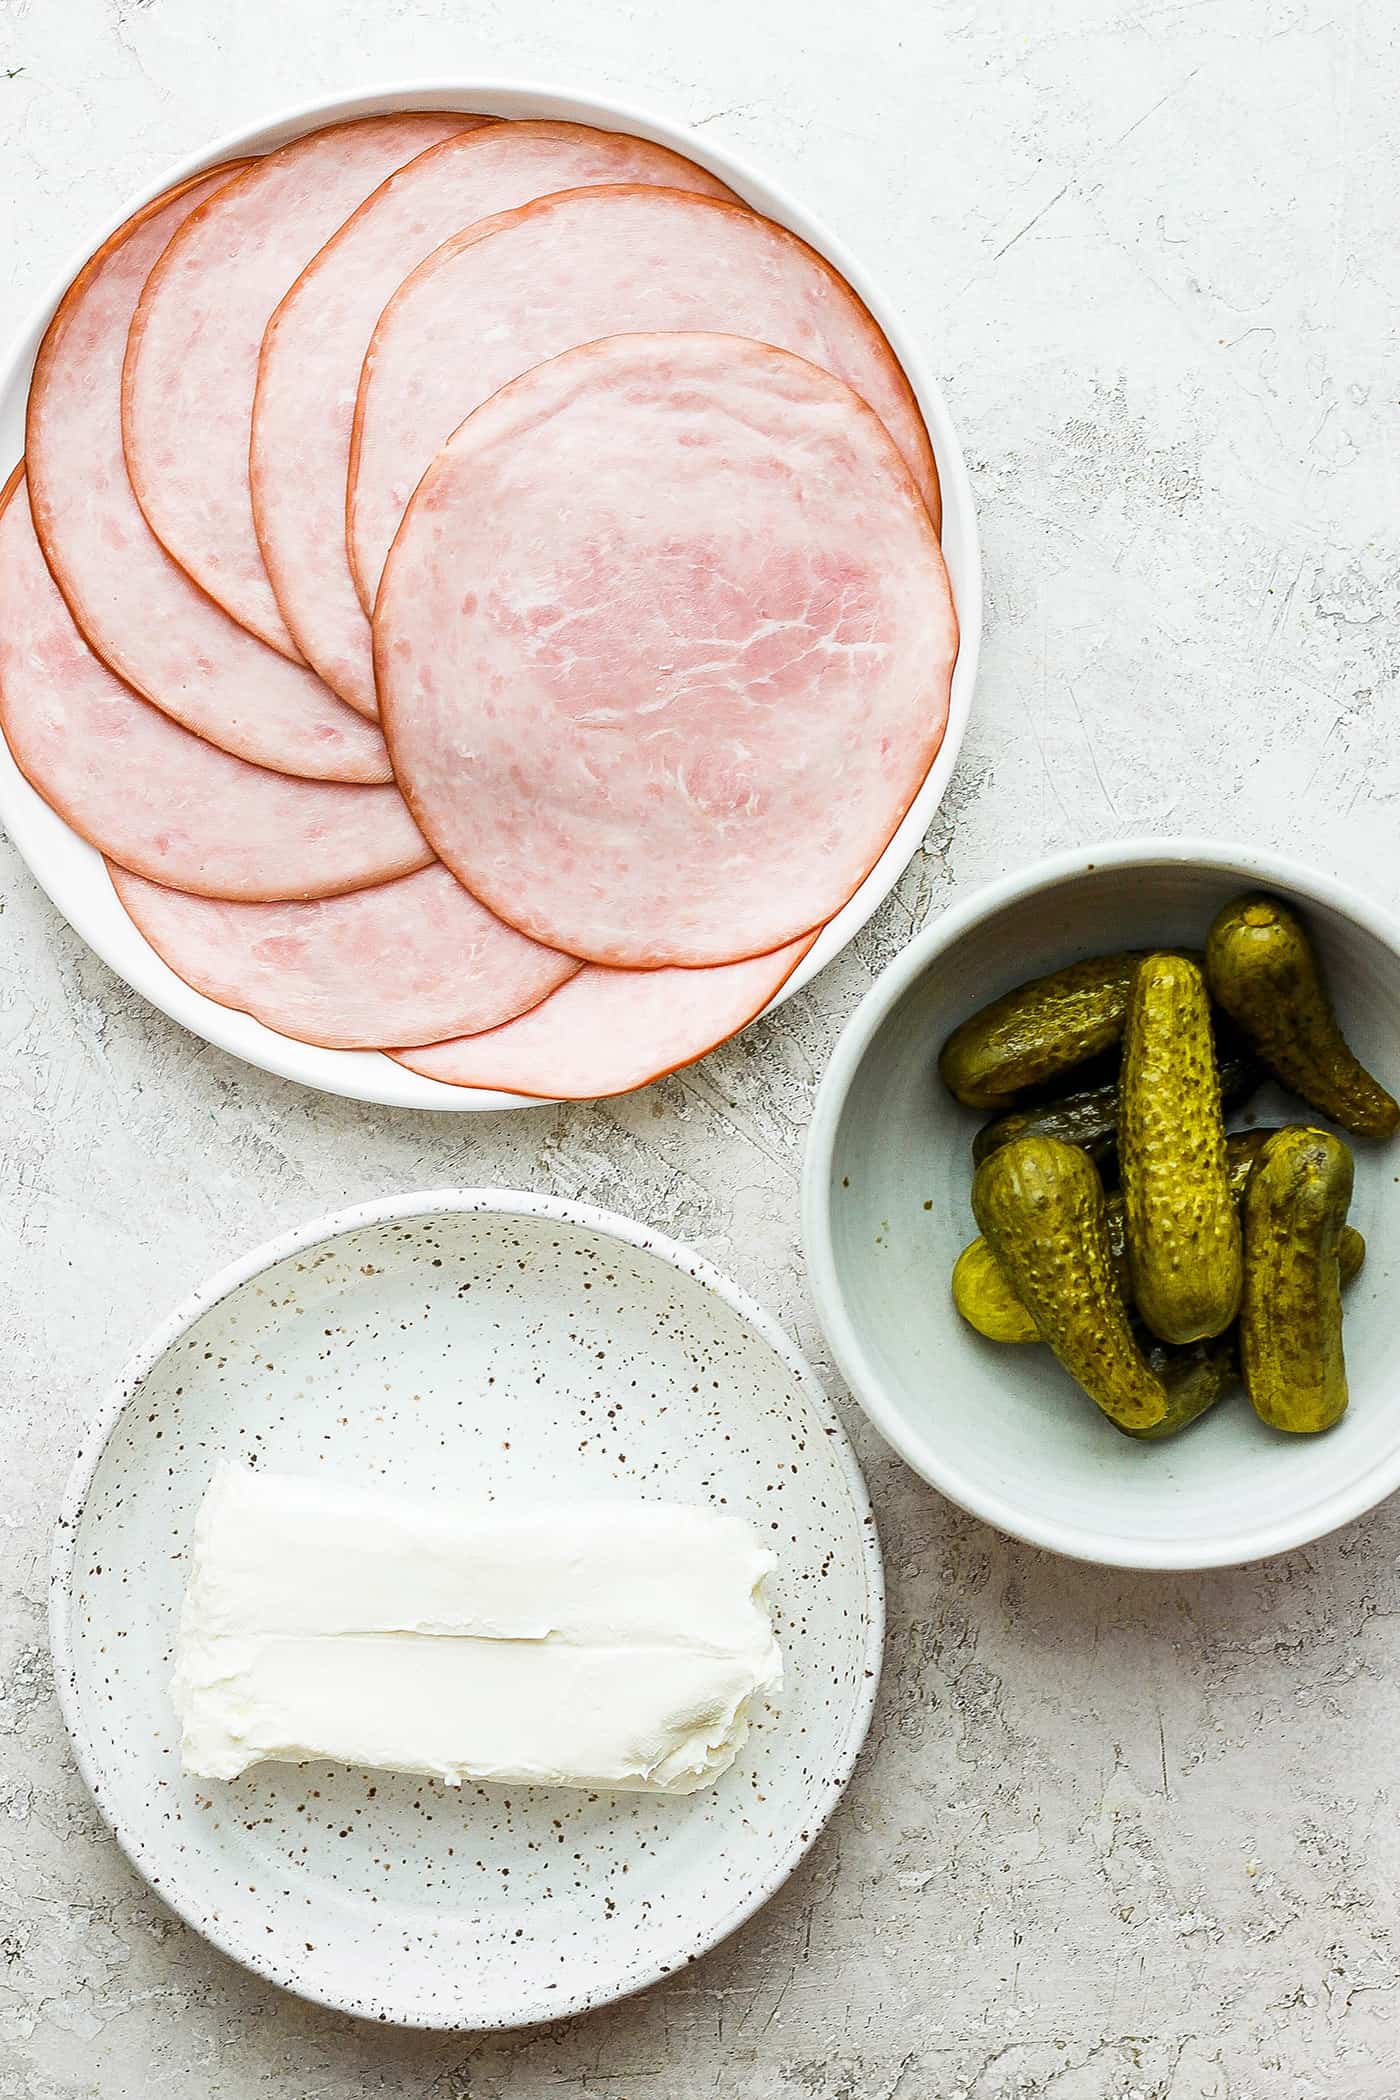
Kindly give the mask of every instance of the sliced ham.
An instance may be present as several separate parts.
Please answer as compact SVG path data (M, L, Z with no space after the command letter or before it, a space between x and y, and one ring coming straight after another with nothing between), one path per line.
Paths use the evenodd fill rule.
M83 838L130 871L207 896L248 900L321 897L376 883L426 865L432 858L395 786L363 787L296 779L247 764L183 729L134 693L87 648L45 564L33 530L22 475L17 471L0 497L0 728L17 765L36 791Z
M468 888L525 934L590 961L624 967L713 964L769 952L828 920L862 882L912 801L942 739L958 629L929 511L883 424L846 384L787 352L727 335L633 335L593 343L534 369L470 416L423 478L396 541L375 609L375 657L382 716L399 782L428 841Z
M534 945L497 921L438 866L353 894L311 903L221 903L159 886L108 864L117 895L140 932L176 975L202 994L295 1039L330 1048L367 1048L429 1041L500 1025L545 998L578 967L567 958Z
M391 772L381 738L309 671L271 650L226 615L178 566L154 537L134 497L121 444L121 376L128 331L145 278L173 233L232 177L228 168L200 176L150 203L114 233L74 280L54 316L40 348L30 391L26 436L31 505L46 558L84 637L110 667L163 712L220 747L260 766L319 779L386 782Z
M671 151L642 139L567 123L522 120L450 138L429 148L383 182L311 262L275 312L263 339L252 427L251 472L253 514L265 564L285 620L304 656L339 695L369 717L376 712L368 621L348 569L345 548L345 502L351 428L360 370L379 314L408 271L463 227L543 195L596 183L660 184L722 197L731 194L711 174Z
M442 1082L543 1098L582 1100L621 1094L646 1085L698 1059L746 1026L777 993L818 937L813 933L771 955L713 968L634 971L587 967L532 1011L490 1032L393 1054L409 1069Z
M202 203L165 250L145 286L132 325L125 374L123 417L128 465L138 500L156 536L180 565L242 625L294 661L300 656L278 609L261 560L251 516L248 475L250 421L260 341L271 312L316 251L383 177L439 139L481 120L440 111L364 118L315 131L260 159Z
M589 190L545 199L471 229L447 242L405 280L378 321L366 359L355 414L349 505L350 557L366 604L372 605L382 566L410 495L424 470L459 422L508 381L574 346L630 332L722 330L792 351L845 380L885 421L937 523L937 479L930 444L910 387L882 332L850 287L812 248L776 224L732 202L636 186Z

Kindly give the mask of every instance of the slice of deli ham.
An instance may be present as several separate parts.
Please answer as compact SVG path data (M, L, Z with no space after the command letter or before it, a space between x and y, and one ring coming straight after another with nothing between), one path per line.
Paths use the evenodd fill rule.
M252 425L251 473L253 514L266 567L285 620L306 659L343 698L369 716L376 712L368 622L348 568L345 547L345 508L351 426L361 368L378 315L409 271L451 236L477 221L552 192L600 183L657 184L727 197L728 191L711 174L664 147L634 137L567 123L521 121L457 135L422 153L383 182L315 257L273 315L263 339Z
M20 770L46 802L83 838L127 869L202 895L249 900L320 897L375 883L426 865L432 859L395 786L363 787L296 779L249 765L178 726L136 694L87 648L45 564L33 531L22 474L17 471L0 497L0 729Z
M471 891L526 934L590 961L626 967L697 966L766 953L827 921L862 882L914 798L943 736L958 629L929 511L881 421L843 382L786 352L728 335L634 335L594 343L534 369L469 417L424 477L398 535L377 603L374 644L381 709L397 778L428 841Z
M148 279L132 324L125 374L123 417L128 465L138 500L155 534L180 565L241 624L294 660L299 653L282 619L262 564L251 515L247 466L251 413L261 335L274 308L315 252L386 174L436 141L481 119L426 111L365 118L320 129L255 162L201 205L166 248Z
M226 615L167 554L146 523L128 479L121 434L121 370L130 322L150 268L178 227L231 177L225 168L199 177L150 203L118 229L88 262L63 297L41 345L31 386L26 433L30 502L47 561L80 629L96 653L131 686L180 724L252 763L307 777L365 782L389 780L388 757L377 731L354 715L314 674L271 650Z
M419 1043L499 1025L545 998L578 967L567 958L534 945L497 921L438 866L353 894L312 903L226 903L164 888L108 864L118 897L139 930L174 973L199 992L295 1039L331 1049Z
M721 330L787 349L843 379L883 418L938 525L936 472L928 438L910 387L881 330L849 286L813 249L778 225L734 203L636 186L589 190L543 200L451 239L406 279L377 324L366 360L355 415L349 510L351 559L366 603L371 604L389 546L416 482L458 423L505 383L574 346L630 332Z
M634 1091L698 1059L746 1026L775 995L817 939L814 933L770 955L712 968L633 971L587 967L532 1011L488 1033L396 1053L397 1060L416 1073L448 1083L555 1099L593 1099Z

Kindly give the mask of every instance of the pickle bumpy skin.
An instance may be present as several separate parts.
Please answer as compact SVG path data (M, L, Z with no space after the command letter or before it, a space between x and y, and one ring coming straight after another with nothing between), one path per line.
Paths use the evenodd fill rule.
M1279 1079L1318 1112L1354 1134L1387 1139L1400 1127L1400 1104L1360 1063L1346 1042L1334 1012L1314 949L1299 918L1277 899L1257 896L1240 898L1220 911L1207 939L1206 964L1211 991Z
M1120 1085L1119 1160L1123 1188L1133 1297L1146 1324L1161 1340L1183 1344L1218 1336L1234 1321L1241 1297L1242 1257L1240 1220L1231 1194L1209 1000L1202 971L1187 958L1162 953L1145 959L1138 972L1129 1002Z
M1167 1415L1167 1393L1138 1350L1114 1272L1102 1185L1093 1163L1082 1150L1052 1138L1023 1138L997 1151L977 1169L972 1188L973 1209L979 1226L1018 1297L1061 1364L1115 1424L1129 1430L1152 1428Z
M1279 1132L1268 1142L1244 1192L1245 1279L1240 1321L1241 1356L1246 1386L1258 1415L1276 1429L1299 1434L1318 1433L1336 1424L1349 1404L1342 1335L1340 1244L1353 1188L1353 1163L1347 1147L1329 1132L1290 1128Z
M952 1289L955 1305L962 1318L986 1339L1005 1344L1037 1343L1041 1337L985 1239L979 1237L963 1249L953 1269ZM1269 1140L1278 1134L1278 1126L1262 1126L1226 1137L1228 1180L1234 1201L1240 1203L1255 1164ZM1105 1214L1111 1251L1123 1293L1129 1295L1122 1195L1116 1191L1105 1198ZM1339 1249L1340 1281L1344 1289L1356 1279L1365 1264L1366 1244L1363 1235L1348 1223L1343 1229ZM1160 1372L1169 1359L1165 1344L1147 1351L1151 1366ZM1238 1376L1235 1345L1230 1342L1227 1352ZM1194 1355L1201 1360L1210 1352L1196 1344ZM1197 1391L1208 1380L1197 1381Z
M1116 1164L1119 1104L1119 1085L1116 1070L1112 1078L1092 1086L1084 1086L1043 1103L1007 1113L984 1125L973 1140L973 1164L978 1164L1002 1145L1026 1135L1055 1136L1084 1148L1106 1175ZM1227 1110L1241 1107L1259 1085L1263 1072L1252 1054L1231 1049L1218 1058L1222 1103Z
M1133 952L1083 961L1017 987L965 1020L949 1037L939 1057L942 1081L959 1101L974 1108L997 1109L1011 1107L1019 1096L1043 1086L1112 1047L1121 1039L1128 997L1139 956Z

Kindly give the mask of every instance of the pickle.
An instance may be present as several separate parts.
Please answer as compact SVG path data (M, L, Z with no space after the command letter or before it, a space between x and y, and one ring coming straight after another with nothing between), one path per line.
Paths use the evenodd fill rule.
M1244 1290L1240 1319L1241 1356L1246 1386L1258 1415L1271 1426L1295 1434L1319 1433L1336 1424L1347 1407L1348 1394L1343 1345L1340 1264L1341 1237L1353 1187L1353 1164L1347 1147L1329 1132L1289 1127L1271 1137L1249 1179L1244 1198L1245 1254Z
M952 1287L955 1306L964 1320L987 1339L1008 1344L1040 1341L1040 1335L985 1240L979 1237L964 1249L953 1269ZM1276 1128L1262 1127L1226 1137L1227 1171L1232 1198L1240 1204L1252 1169L1265 1144L1278 1132ZM1129 1293L1122 1195L1116 1191L1105 1198L1105 1214L1110 1246L1121 1291ZM1366 1245L1363 1235L1349 1224L1343 1228L1339 1250L1340 1281L1344 1288L1354 1281L1365 1263ZM1174 1357L1166 1345L1156 1342L1146 1352L1149 1363L1159 1370ZM1209 1352L1199 1345L1195 1352L1178 1352L1201 1356Z
M1167 1392L1138 1349L1114 1274L1103 1189L1096 1168L1084 1152L1055 1138L1025 1137L1003 1147L976 1169L971 1198L978 1225L1016 1294L1061 1364L1110 1418L1125 1429L1147 1429L1167 1418Z
M1163 1383L1167 1393L1167 1413L1161 1422L1145 1430L1128 1429L1124 1432L1140 1440L1159 1441L1176 1434L1209 1411L1240 1379L1239 1351L1235 1333L1233 1329L1226 1335L1180 1348L1154 1341L1145 1349L1147 1363Z
M1137 972L1127 1015L1121 1081L1119 1152L1133 1298L1146 1325L1163 1341L1184 1344L1219 1335L1234 1321L1241 1300L1242 1254L1240 1219L1230 1189L1210 1008L1203 974L1194 962L1176 954L1146 957Z
M1057 1099L1007 1113L984 1125L973 1140L973 1163L979 1163L1001 1146L1020 1136L1043 1135L1058 1137L1087 1151L1103 1172L1116 1163L1120 1085L1116 1075L1098 1085L1077 1089ZM1262 1074L1253 1054L1234 1048L1224 1051L1218 1060L1223 1108L1230 1110L1241 1108L1257 1088Z
M1207 973L1214 998L1239 1026L1277 1077L1314 1109L1357 1135L1386 1139L1400 1127L1400 1104L1358 1061L1341 1034L1313 947L1299 918L1281 902L1261 895L1237 899L1218 914L1206 942Z
M964 1321L989 1340L1007 1344L1039 1342L1041 1333L1015 1292L985 1238L979 1237L962 1250L952 1272L952 1293L955 1305Z
M987 1339L1004 1343L1040 1342L1040 1333L985 1238L979 1237L962 1250L953 1269L952 1288L955 1306L964 1320ZM1116 1192L1105 1197L1105 1219L1110 1254L1119 1291L1126 1299L1128 1284L1122 1199Z
M1344 1289L1354 1282L1364 1265L1366 1257L1366 1241L1359 1230L1348 1224L1343 1226L1340 1238L1338 1260L1340 1285Z
M1241 1202L1252 1170L1267 1143L1280 1132L1281 1126L1259 1126L1247 1131L1229 1134L1226 1139L1227 1167L1232 1194L1237 1203ZM1347 1223L1342 1230L1339 1247L1340 1282L1344 1288L1354 1282L1364 1266L1367 1251L1365 1239L1361 1232Z
M1259 1125L1243 1131L1227 1133L1226 1140L1227 1171L1230 1178L1232 1192L1238 1201L1242 1199L1250 1174L1268 1142L1286 1126L1272 1125Z
M950 1035L939 1057L939 1071L945 1085L959 1101L974 1108L1001 1109L1112 1047L1121 1039L1129 994L1141 952L1131 952L1083 961L1017 987L967 1019Z
M1096 1086L1079 1088L1057 1100L1003 1114L982 1127L974 1138L972 1150L974 1164L978 1164L998 1149L1020 1137L1035 1135L1052 1136L1079 1146L1101 1167L1113 1158L1116 1146L1118 1087L1116 1077Z

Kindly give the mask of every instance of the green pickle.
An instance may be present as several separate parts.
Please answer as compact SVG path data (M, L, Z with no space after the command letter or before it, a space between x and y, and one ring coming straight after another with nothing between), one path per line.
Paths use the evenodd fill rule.
M1084 1148L1104 1172L1116 1163L1119 1107L1119 1082L1116 1074L1098 1085L1081 1087L1044 1103L1009 1112L985 1124L973 1140L974 1165L1017 1137L1031 1135L1055 1136ZM1241 1108L1260 1083L1260 1067L1252 1055L1233 1048L1219 1057L1222 1106L1231 1110Z
M1040 1334L984 1238L978 1237L964 1249L953 1269L952 1289L955 1306L963 1319L987 1339L1005 1344L1039 1342ZM1226 1137L1227 1171L1232 1198L1239 1204L1255 1163L1267 1142L1278 1133L1276 1127L1260 1127ZM1106 1195L1105 1213L1110 1249L1124 1297L1130 1295L1126 1256L1123 1200L1120 1191ZM1344 1287L1353 1282L1365 1263L1366 1243L1361 1233L1349 1224L1343 1228L1339 1250L1340 1281ZM1147 1350L1148 1360L1159 1368L1170 1359L1164 1344Z
M1372 1138L1390 1138L1400 1126L1400 1104L1358 1061L1341 1033L1314 949L1299 918L1280 901L1259 895L1238 899L1218 914L1207 939L1206 964L1211 991L1278 1078L1310 1106L1354 1134Z
M965 1322L989 1340L1006 1344L1022 1344L1040 1341L1040 1333L1028 1311L1015 1292L985 1238L979 1237L964 1248L953 1268L951 1285L955 1307Z
M1120 1084L1119 1153L1133 1298L1146 1325L1162 1340L1183 1345L1222 1334L1237 1316L1242 1282L1242 1250L1239 1214L1230 1192L1220 1091L1209 1002L1202 970L1185 956L1164 953L1146 957L1137 972L1128 1007Z
M1042 1337L986 1239L981 1236L963 1249L953 1269L952 1290L955 1306L965 1321L985 1338L1004 1343L1038 1342ZM1127 1298L1128 1282L1122 1199L1116 1192L1105 1196L1104 1209L1109 1249L1120 1294Z
M1258 1415L1273 1427L1294 1434L1316 1434L1333 1426L1347 1409L1348 1393L1342 1333L1341 1242L1353 1186L1353 1163L1347 1147L1331 1133L1288 1127L1269 1139L1249 1179L1244 1200L1245 1273L1240 1322L1241 1359L1246 1387Z
M1167 1412L1162 1421L1145 1430L1126 1429L1125 1433L1143 1441L1161 1441L1180 1432L1202 1416L1239 1382L1240 1373L1237 1338L1233 1329L1226 1335L1179 1348L1154 1340L1144 1352L1149 1366L1162 1381L1167 1393Z
M975 1166L1006 1144L1025 1136L1052 1136L1081 1147L1102 1168L1112 1159L1116 1146L1118 1088L1116 1077L1095 1086L1079 1088L1057 1099L1020 1110L1009 1111L984 1125L973 1139L972 1154Z
M1228 1169L1232 1191L1237 1202L1242 1202L1246 1187L1253 1169L1268 1142L1285 1128L1294 1129L1302 1126L1258 1126L1244 1132L1230 1134L1226 1141ZM1365 1238L1360 1231L1348 1223L1342 1229L1338 1256L1340 1280L1343 1289L1353 1283L1364 1266L1367 1251Z
M1083 961L1015 988L970 1017L951 1033L940 1054L939 1071L945 1085L959 1101L973 1108L1002 1109L1116 1045L1121 1040L1129 993L1140 955L1134 952Z
M971 1197L978 1225L1022 1305L1059 1361L1111 1420L1127 1430L1149 1429L1167 1417L1169 1395L1138 1349L1114 1271L1103 1188L1096 1168L1083 1151L1054 1138L1027 1137L1006 1145L977 1167Z
M956 1260L950 1285L957 1314L985 1339L1013 1346L1041 1342L1122 1433L1152 1443L1181 1433L1241 1383L1261 1420L1288 1435L1325 1433L1348 1408L1342 1296L1366 1263L1366 1240L1348 1221L1355 1162L1342 1137L1300 1122L1226 1133L1225 1121L1269 1074L1346 1132L1382 1140L1400 1131L1400 1103L1356 1057L1341 1032L1307 928L1288 906L1268 896L1242 896L1217 913L1202 957L1187 950L1125 951L1080 962L1014 987L953 1030L939 1056L940 1078L959 1102L990 1113L973 1142L972 1206L979 1232Z

